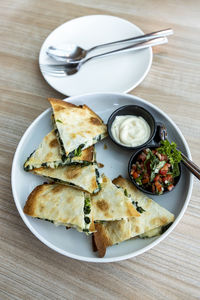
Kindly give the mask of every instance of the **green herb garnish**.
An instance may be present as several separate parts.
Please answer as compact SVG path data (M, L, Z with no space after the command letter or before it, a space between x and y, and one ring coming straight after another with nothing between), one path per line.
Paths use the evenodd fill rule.
M141 174L140 176L135 179L135 180L138 185L142 185L142 181L143 175Z
M167 155L167 156L172 167L173 178L179 176L180 172L178 164L182 159L181 153L178 149L177 151L177 146L175 142L171 142L171 145L170 142L167 140L163 140L165 141L161 141L161 146L156 150L160 153Z
M61 120L57 119L56 122L63 123Z

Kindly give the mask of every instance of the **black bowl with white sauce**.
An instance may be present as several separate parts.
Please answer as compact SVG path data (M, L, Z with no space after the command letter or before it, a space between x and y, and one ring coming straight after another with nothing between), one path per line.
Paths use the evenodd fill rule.
M135 105L126 105L119 108L112 113L108 120L107 126L108 128L108 133L112 141L117 145L125 149L136 150L147 145L151 143L154 138L156 134L157 128L158 127L152 114L142 107Z

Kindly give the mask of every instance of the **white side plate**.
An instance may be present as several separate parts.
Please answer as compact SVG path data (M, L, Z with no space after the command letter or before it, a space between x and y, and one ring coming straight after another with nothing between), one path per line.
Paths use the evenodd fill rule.
M47 75L47 73L43 73L45 80L55 89L65 95L69 96L78 95L91 92L127 92L131 90L141 83L147 74L151 66L152 60L152 48L127 52L93 60L82 66L79 72L73 75L64 77L55 77ZM54 30L47 38L42 45L39 57L39 64L51 64L55 62L45 53L50 44L55 46L62 44L64 49L64 44L75 44L86 49L101 44L132 37L143 34L142 30L135 25L127 21L117 17L104 15L93 15L77 18L65 23ZM107 52L111 48L107 48L102 50Z

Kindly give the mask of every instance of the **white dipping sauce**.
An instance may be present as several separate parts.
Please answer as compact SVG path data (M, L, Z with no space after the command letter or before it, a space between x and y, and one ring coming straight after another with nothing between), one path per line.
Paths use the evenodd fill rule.
M139 116L127 115L123 115L125 116L117 116L112 124L111 129L112 134L114 139L120 144L126 146L132 147L136 147L143 144L149 139L151 131L149 124L141 117Z

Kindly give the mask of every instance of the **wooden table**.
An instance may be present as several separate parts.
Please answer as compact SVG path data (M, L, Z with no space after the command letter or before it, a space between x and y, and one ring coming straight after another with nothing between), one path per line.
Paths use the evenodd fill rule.
M200 2L195 0L185 1L159 1L103 0L99 1L79 0L26 0L1 0L0 5L1 16L0 83L1 92L0 113L1 136L0 143L0 231L1 235L0 246L0 299L187 299L200 299L200 223L199 219L200 209L200 183L195 178L193 193L185 215L174 231L160 244L146 253L133 259L116 263L102 264L88 263L74 260L58 254L38 241L25 225L19 215L13 200L10 183L10 177L13 155L20 139L26 129L36 117L48 107L46 98L50 96L65 98L55 91L45 82L38 69L38 54L43 41L52 30L64 22L80 16L94 14L107 14L121 17L136 24L146 32L169 27L173 27L175 34L170 39L169 44L156 49L151 70L145 80L131 94L139 96L158 106L174 120L181 130L189 145L194 161L200 166L200 129L200 23L199 18Z

